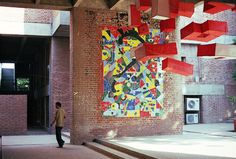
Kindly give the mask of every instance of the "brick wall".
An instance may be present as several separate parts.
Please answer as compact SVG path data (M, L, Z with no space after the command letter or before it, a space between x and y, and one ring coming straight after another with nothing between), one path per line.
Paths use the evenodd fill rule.
M54 117L56 109L55 108L55 103L57 102L61 102L64 109L65 109L67 118L66 117L65 124L65 128L62 130L67 130L67 131L71 129L71 124L72 104L72 97L70 81L70 74L69 69L70 63L69 42L69 38L57 37L53 37L51 43L50 69L51 73L50 74L50 96L51 94L50 103L51 112L50 115L50 121L52 121Z
M27 23L45 23L47 24L52 23L53 11L51 10L35 9L25 9L24 12L24 22Z
M201 104L202 104L201 122L205 123L220 122L227 119L233 115L233 107L228 100L227 96L236 95L236 83L233 79L232 76L235 69L236 60L223 60L209 59L197 58L196 55L197 50L195 45L188 45L184 44L186 45L182 45L182 50L189 54L186 59L186 62L194 64L194 76L187 77L185 81L186 84L212 84L223 85L225 92L223 92L224 95L203 95ZM194 77L199 77L199 81L195 81ZM222 94L220 91L219 94ZM217 92L213 93L217 94ZM193 94L188 94L191 95ZM202 94L197 94L200 95Z
M190 63L194 65L194 76L187 77L185 80L185 84L216 84L223 85L225 89L224 95L203 95L201 104L202 104L201 120L203 123L207 123L220 122L224 120L233 115L233 108L228 101L227 96L236 95L236 82L232 78L233 70L235 69L234 65L236 62L235 60L225 60L205 59L197 58L197 45L191 44L181 44L180 56L186 56L186 62ZM236 36L236 25L235 13L229 10L212 15L202 12L203 8L203 5L199 5L195 8L195 12L191 18L184 17L180 17L180 20L178 24L178 28L179 30L185 26L193 21L199 23L209 20L227 21L228 25L228 31L229 29L228 35ZM199 77L199 82L195 82L194 77ZM225 41L220 41L223 43Z
M235 68L236 61L234 60L214 60L201 59L199 62L200 75L202 78L200 82L200 83L207 84L220 84L224 85L225 89L224 95L222 96L203 96L202 99L203 116L202 117L204 123L217 122L223 121L224 120L233 115L233 108L229 102L228 101L227 96L236 95L236 83L232 78L233 71Z
M71 71L73 71L72 82L73 80L73 116L71 137L72 143L79 144L85 141L91 140L95 138L122 136L140 136L145 135L168 134L180 133L182 131L183 121L183 110L181 90L181 77L171 74L165 74L164 91L165 95L164 106L165 113L161 120L154 117L138 118L126 118L104 117L102 116L102 112L99 108L102 96L102 78L103 80L102 69L101 49L99 42L101 38L101 34L99 28L100 25L117 25L112 19L116 19L116 12L108 10L91 10L89 9L75 8L72 12L71 43L71 61L72 59Z
M26 134L27 130L27 95L0 95L0 135L11 135Z

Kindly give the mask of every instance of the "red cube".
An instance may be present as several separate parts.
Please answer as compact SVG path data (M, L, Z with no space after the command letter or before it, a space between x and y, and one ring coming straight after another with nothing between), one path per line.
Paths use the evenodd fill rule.
M194 3L184 2L179 2L178 15L181 16L190 17L188 18L192 17L192 16L194 12Z
M209 34L213 35L218 37L219 36L226 34L228 31L228 29L227 22L218 21L208 20L202 24L202 33Z
M234 8L232 7L234 6L225 3L217 2L209 2L211 1L207 2L205 1L204 3L204 7L203 11L210 14L215 14L220 12L223 11L230 9Z
M150 9L151 7L151 0L136 0L136 6L139 11L146 11Z
M173 18L169 19L160 21L160 28L161 32L173 32L171 31L175 30L176 26L175 19Z
M195 23L193 22L183 28L181 30L181 39L188 40L197 40L197 37L201 35L202 33L201 24Z
M130 21L130 25L134 26L138 26L141 25L141 15L140 11L138 11L135 5L130 5L130 12L129 17Z
M210 44L206 45L198 45L197 56L215 56L216 46L216 44Z
M185 62L179 61L171 58L167 58L162 61L162 70L178 74L186 76L193 75L193 65L189 64Z

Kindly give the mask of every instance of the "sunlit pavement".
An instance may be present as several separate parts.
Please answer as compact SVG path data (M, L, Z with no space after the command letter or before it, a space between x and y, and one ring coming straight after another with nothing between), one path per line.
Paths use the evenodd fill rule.
M219 158L219 159L228 158L236 158L236 150L235 152L236 144L236 133L232 132L233 128L233 123L220 123L218 124L206 124L188 125L184 127L184 131L182 135L166 135L160 136L138 137L127 137L121 138L114 140L108 140L114 143L137 151L142 152L151 156L162 159L171 159L177 158L182 159L189 158L194 159L192 158L201 159L210 158L214 159Z
M31 135L27 136L3 136L2 141L2 159L109 159L109 158L94 151L89 149L84 146L78 145L70 145L69 142L70 142L69 138L64 137L63 139L67 142L66 143L63 148L56 148L57 146L55 135Z

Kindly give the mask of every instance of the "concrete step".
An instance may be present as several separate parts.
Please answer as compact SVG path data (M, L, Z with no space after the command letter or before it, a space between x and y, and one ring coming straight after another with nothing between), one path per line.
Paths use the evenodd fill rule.
M223 122L227 123L234 123L234 121L235 117L230 117Z
M124 153L111 148L105 146L95 142L87 142L85 143L84 144L84 145L96 151L113 159L137 159L137 158Z
M98 143L105 146L113 149L127 154L135 157L141 159L158 159L158 158L150 156L140 152L129 149L122 146L116 145L118 144L113 144L113 143L106 140L103 140L95 139L94 142Z

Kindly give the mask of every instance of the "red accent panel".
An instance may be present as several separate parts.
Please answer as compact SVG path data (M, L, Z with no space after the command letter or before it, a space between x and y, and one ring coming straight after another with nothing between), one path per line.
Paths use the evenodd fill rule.
M138 59L140 61L146 61L146 60L158 57L165 57L175 55L177 54L177 50L176 43L160 44L155 44L143 43L145 44L141 47L138 47L138 48L134 50L136 59Z
M143 35L144 34L149 34L149 29L148 24L144 23L145 24L141 24L139 27L138 25L138 30L139 34Z
M136 5L137 9L141 11L145 11L151 8L151 0L136 0Z
M208 20L202 24L195 23L193 22L188 25L185 27L181 29L181 39L188 40L193 40L207 42L212 40L220 36L225 34L228 30L227 26L227 22L223 22L219 21Z
M190 40L196 40L197 37L200 36L202 31L201 30L201 24L195 23L193 22L183 28L181 30L181 39Z
M203 11L207 13L212 14L218 13L222 11L229 10L227 9L231 9L234 7L232 6L224 3L218 2L204 2L204 7Z
M152 0L152 10L151 8L152 13L152 17L154 17L158 15L159 16L165 17L169 18L170 16L170 5L168 0Z
M176 18L178 16L184 16L191 17L194 12L194 3L184 2L179 1L181 0L152 0L152 17L157 16L157 15L161 17L170 18Z
M137 26L141 25L141 15L140 11L138 11L135 5L130 5L130 17L128 17L132 19L130 20L131 22L131 26Z
M216 46L216 44L209 44L207 45L198 45L197 57L198 56L215 56Z
M144 43L144 45L147 57L148 56L153 56L158 57L162 56L175 55L177 54L177 50L176 43L160 44L154 44Z
M194 12L194 3L180 2L179 4L178 15L182 16L191 17L192 17L192 16Z
M170 18L176 18L178 16L179 6L180 0L169 0L169 5L170 3L169 7L170 6L169 10L170 14Z
M174 73L186 76L194 74L193 73L193 65L180 61L170 58L167 58L162 61L162 70L163 70Z
M169 19L160 21L160 28L161 32L173 32L171 31L175 30L176 26L175 25L175 19L173 18Z
M236 12L236 3L232 9L233 12Z
M206 34L210 34L218 37L219 36L223 35L228 32L227 22L218 21L208 20L202 24L202 33Z

